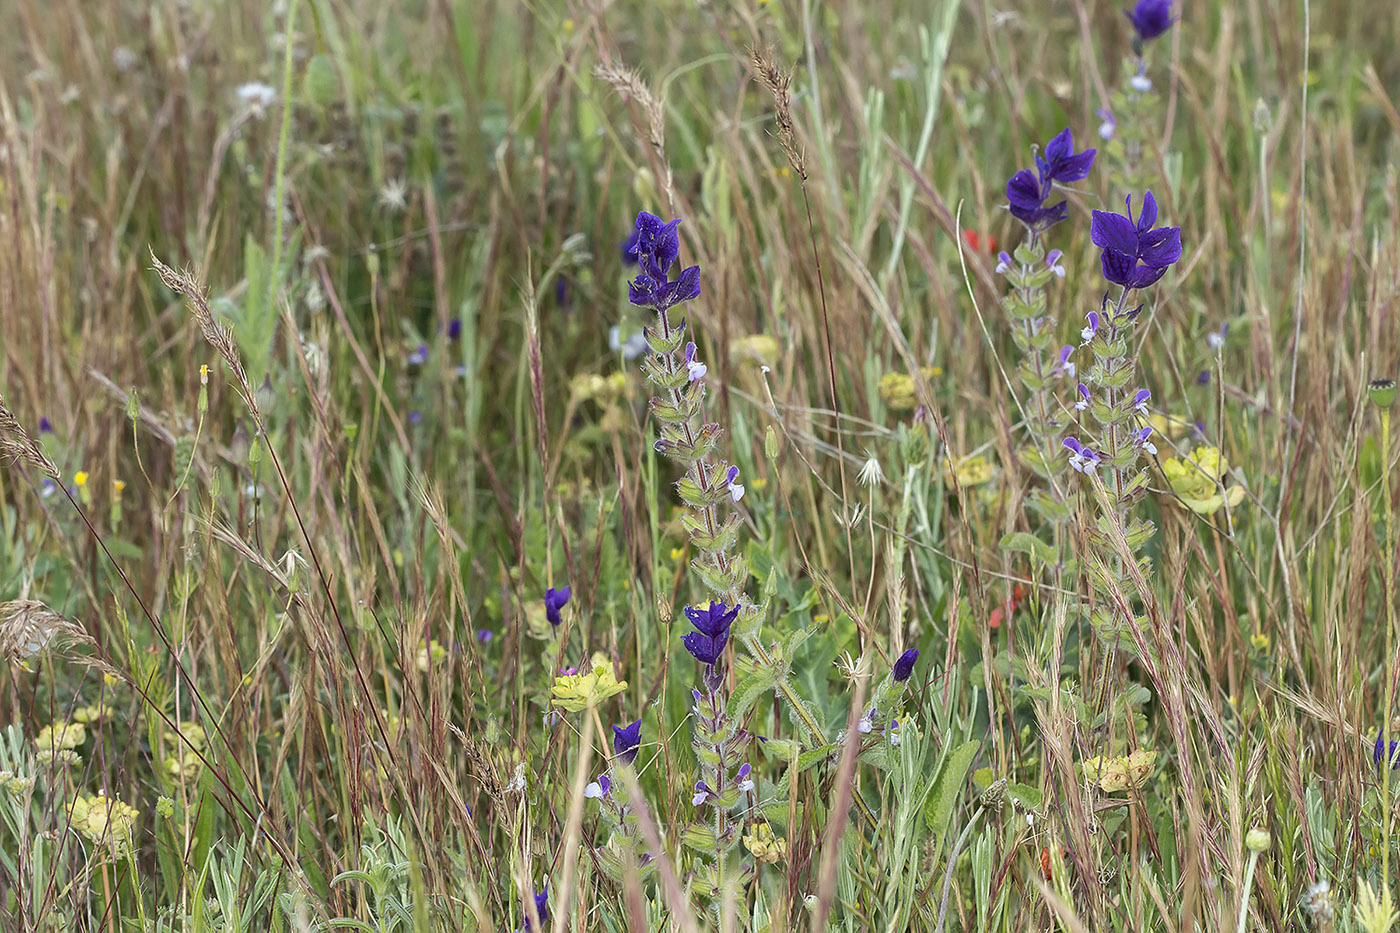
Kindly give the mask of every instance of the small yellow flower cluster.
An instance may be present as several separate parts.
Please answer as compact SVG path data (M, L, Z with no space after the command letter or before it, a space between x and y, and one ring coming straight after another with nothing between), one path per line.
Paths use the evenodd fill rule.
M74 749L83 744L87 737L85 724L77 722L70 723L59 721L43 728L35 740L38 761L47 763L55 760L65 763L76 763L79 759Z
M0 770L0 788L17 797L25 795L34 785L34 777L17 776L11 770Z
M627 384L625 372L619 371L607 377L595 374L579 374L573 377L570 384L571 394L575 401L580 402L596 399L601 403L605 403L621 396L625 392Z
M955 465L947 459L944 460L944 471L945 481L951 482L952 477L956 476L958 484L965 487L985 484L993 479L995 470L991 462L981 455L972 455L960 459Z
M417 654L416 665L419 670L426 673L431 667L442 664L448 658L448 650L436 640L430 640L429 644L421 648Z
M786 858L787 852L786 840L780 837L776 837L770 825L765 822L754 823L743 839L744 845L752 854L756 860L768 864L775 864Z
M1221 481L1229 469L1228 463L1217 447L1201 445L1187 458L1170 458L1162 463L1163 472L1172 489L1186 507L1197 514L1212 515L1228 502L1232 508L1238 506L1244 497L1245 489L1237 484L1221 490Z
M731 344L730 359L736 361L751 360L762 366L772 367L777 362L781 349L777 338L763 334L756 334L737 339Z
M594 706L604 700L625 690L628 682L616 680L612 663L600 652L594 654L591 660L591 669L585 673L559 675L555 680L552 690L554 706L574 713Z
M164 734L165 741L174 745L176 753L166 757L163 763L167 773L180 780L188 780L196 775L201 764L201 759L197 752L203 751L207 742L206 732L197 724L187 722L179 724L179 735L168 730ZM187 748L181 750L181 739Z
M139 813L135 808L119 800L110 800L100 793L94 796L76 798L73 803L70 816L72 826L93 842L110 846L114 855L119 857L129 853L132 847L133 828Z
M897 412L913 410L917 405L915 380L911 375L899 372L886 373L881 379L878 388L878 395L890 410ZM920 373L926 381L941 375L942 371L940 367L928 366L920 368Z
M1111 793L1141 786L1153 770L1157 751L1137 750L1124 757L1105 757L1099 756L1082 761L1081 767L1086 780L1096 783L1103 792Z

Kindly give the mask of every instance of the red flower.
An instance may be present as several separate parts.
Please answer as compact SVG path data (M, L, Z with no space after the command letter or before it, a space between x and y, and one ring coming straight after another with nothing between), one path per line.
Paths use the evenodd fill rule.
M969 229L964 231L963 235L968 244L974 252L978 252L982 251L983 237L977 231ZM990 254L995 254L997 251L997 243L995 237L991 235L985 236L986 251Z

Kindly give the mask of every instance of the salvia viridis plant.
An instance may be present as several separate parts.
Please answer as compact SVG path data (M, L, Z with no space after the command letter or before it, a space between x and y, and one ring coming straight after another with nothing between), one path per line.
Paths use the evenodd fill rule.
M1393 3L1113 1L1105 4L778 0L630 3L11 0L0 7L0 409L0 931L644 933L1139 933L1396 933L1400 928L1400 566L1396 513L1400 444L1392 428L1400 352L1400 70Z

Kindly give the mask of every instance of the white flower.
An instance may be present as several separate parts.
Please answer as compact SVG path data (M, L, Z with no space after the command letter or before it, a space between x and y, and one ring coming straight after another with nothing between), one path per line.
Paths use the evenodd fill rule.
M698 361L692 361L687 364L687 368L690 382L699 381L705 377L707 373L707 365Z
M882 467L873 452L866 450L867 458L858 475L858 482L867 487L875 486L883 482L884 478Z
M1148 93L1152 88L1152 82L1144 73L1140 72L1131 78L1129 83L1133 89L1141 93Z
M730 494L733 502L738 503L743 497L745 493L745 485L738 483L732 483L729 487Z
M239 86L236 91L238 99L255 114L260 116L263 112L276 98L276 90L268 85L255 82L250 82Z
M407 186L402 178L396 178L389 181L379 190L377 199L380 206L392 212L398 212L404 210L407 205Z

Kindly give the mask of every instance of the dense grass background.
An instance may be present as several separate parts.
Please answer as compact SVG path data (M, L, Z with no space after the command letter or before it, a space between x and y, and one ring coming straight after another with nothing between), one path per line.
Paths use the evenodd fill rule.
M1128 24L1117 3L697 2L14 1L0 18L0 388L83 512L28 463L0 472L0 600L35 600L78 622L90 637L5 669L0 701L0 918L11 929L514 929L546 880L556 929L799 928L977 930L1388 929L1354 910L1397 869L1388 782L1370 760L1393 664L1394 548L1382 494L1395 466L1365 384L1396 373L1400 238L1398 13L1381 3L1191 4L1151 51L1156 92L1141 169L1187 252L1155 292L1139 360L1155 404L1222 448L1248 492L1239 508L1204 519L1180 507L1153 470L1153 656L1109 659L1074 607L1001 538L1034 528L1006 327L988 237L1014 244L1004 180L1065 124L1084 142L1130 72ZM742 468L750 590L770 595L765 642L806 631L793 675L834 739L850 715L853 687L912 645L922 651L900 749L881 767L791 769L760 745L751 756L783 856L710 911L688 886L693 662L680 648L683 605L699 599L666 463L655 456L639 370L609 347L609 328L640 329L619 247L639 209L682 218L683 257L702 266L704 297L690 307L728 457ZM612 881L593 854L608 834L580 795L603 753L602 728L643 718L640 781L674 873ZM1055 237L1069 273L1051 292L1066 341L1103 296L1087 211L1121 203L1105 149ZM592 716L548 713L553 672L596 651L615 659L629 687ZM266 437L226 363L152 264L154 257L204 284L212 313L231 323ZM748 49L765 43L793 74L793 126L809 177L791 171ZM136 809L129 852L80 829L71 802L101 792ZM1128 794L1097 791L1079 764L1139 747L1158 752L1150 777ZM923 368L920 421L879 391L882 378ZM68 764L37 760L44 726L84 721ZM543 589L570 583L564 639L543 638ZM791 737L794 725L765 700L750 715L755 733ZM985 484L954 483L943 463L977 455L990 467ZM238 90L266 83L276 99L255 107ZM1273 838L1256 860L1244 840L1258 826ZM1010 782L1000 807L980 791L998 777ZM1051 640L1064 646L1062 670L1043 664ZM1218 358L1205 338L1230 324ZM885 479L857 481L871 459Z

